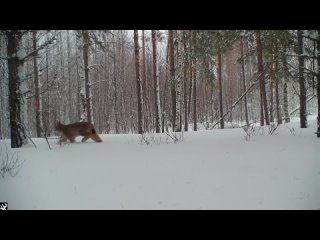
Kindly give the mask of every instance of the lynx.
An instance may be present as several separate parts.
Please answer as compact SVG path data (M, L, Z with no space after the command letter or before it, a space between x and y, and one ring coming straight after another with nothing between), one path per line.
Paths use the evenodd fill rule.
M61 134L60 143L62 142L66 142L68 139L71 143L75 142L75 138L78 136L85 136L82 138L82 142L84 142L90 138L96 142L103 142L97 133L92 123L86 122L78 122L67 125L65 125L59 122L57 122L55 129Z

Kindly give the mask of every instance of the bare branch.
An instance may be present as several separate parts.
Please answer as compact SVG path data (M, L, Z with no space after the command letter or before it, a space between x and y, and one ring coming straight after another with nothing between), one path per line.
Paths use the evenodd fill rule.
M25 61L25 60L33 55L38 53L39 51L43 49L48 45L52 44L54 40L57 40L55 36L53 37L43 44L38 48L36 50L32 51L26 55L26 56L19 60L24 61Z

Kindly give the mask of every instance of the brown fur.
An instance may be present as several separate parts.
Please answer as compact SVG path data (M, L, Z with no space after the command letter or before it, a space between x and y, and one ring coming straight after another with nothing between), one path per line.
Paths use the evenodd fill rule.
M84 142L88 139L90 138L96 142L103 142L97 133L92 123L86 122L80 122L74 123L67 125L62 124L58 121L55 130L56 128L56 131L60 132L61 135L60 142L65 142L68 140L71 142L75 142L75 138L78 136L83 136L82 142Z

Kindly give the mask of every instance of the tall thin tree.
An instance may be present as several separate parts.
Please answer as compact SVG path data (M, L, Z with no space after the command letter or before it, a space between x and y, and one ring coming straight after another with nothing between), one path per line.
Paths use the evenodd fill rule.
M85 95L86 109L87 121L89 122L93 122L92 102L91 88L91 84L89 72L89 53L90 39L88 30L82 30L83 48L84 71L85 83Z
M153 56L153 68L154 88L155 103L156 121L156 133L160 133L161 129L161 118L160 111L161 109L160 104L160 100L159 81L158 75L157 56L157 34L156 30L152 30L152 36Z
M143 102L142 91L142 87L140 75L140 62L139 49L138 30L134 30L134 39L135 59L135 63L136 75L137 91L138 111L138 133L141 134L143 133L143 114L142 110Z
M184 55L183 70L183 80L184 86L183 84L184 90L184 131L188 131L188 97L187 78L188 62L187 42L187 35L186 31L183 31L183 51Z
M32 35L33 51L34 51L33 56L34 79L35 93L35 99L36 127L36 131L37 137L41 137L42 121L41 113L42 111L42 103L40 93L40 81L39 77L38 64L37 60L38 54L36 50L37 50L37 31L35 30L32 31Z
M245 67L244 50L244 46L243 41L244 43L244 39L242 36L241 41L241 55L242 63L241 61L242 73L242 82L243 92L246 92L246 84L245 71ZM245 116L247 126L249 124L248 113L247 97L245 94L244 98L244 102Z
M11 147L14 148L19 148L28 142L26 137L24 123L23 124L22 108L24 101L23 94L21 90L21 84L23 75L21 71L23 71L23 66L24 62L21 57L22 49L22 40L23 32L20 30L6 30L7 44L8 65L9 79L9 101L10 123Z
M258 62L258 71L260 75L261 73L260 82L260 87L261 105L261 109L265 110L264 111L263 113L265 118L266 124L266 125L270 125L269 118L268 108L267 103L266 89L265 85L264 70L263 62L262 49L261 38L261 34L260 30L257 30L255 31L256 35L257 54ZM261 118L261 125L264 125L263 118Z
M193 54L192 73L193 78L192 79L192 88L193 92L192 96L193 100L193 117L194 131L197 131L197 70L196 72L197 60L195 54L195 50L197 42L196 36L196 32L194 30L192 38L192 50Z
M223 100L222 83L222 62L221 57L222 59L221 49L222 48L218 47L218 71L217 69L218 74L219 92L219 100L220 114L221 122L220 120L220 125L221 129L224 129L224 120L223 115L224 117L223 110Z
M171 95L172 101L171 99L172 105L172 127L173 131L175 130L176 126L176 98L175 79L175 74L174 55L174 39L173 30L169 30L168 41L169 57L170 75L170 81Z
M277 122L278 124L282 124L282 118L280 112L280 108L279 91L279 81L277 73L278 73L279 67L279 62L278 58L279 54L278 49L278 44L279 43L275 42L275 71L276 75L274 79L275 79L275 96L276 104Z
M182 127L181 114L181 78L180 74L177 74L175 82L176 86L176 121L175 119L176 126L174 130L174 131L179 132L181 132ZM180 64L180 48L178 32L179 31L175 30L175 35L176 41L174 45L176 46L176 53L175 55L176 63L175 65L178 73L179 73L181 68L182 64Z
M303 128L307 128L306 108L306 90L304 74L304 59L303 52L304 54L303 47L303 32L302 30L298 30L297 32L298 44L297 52L298 56L299 70L299 76L300 96L300 127Z
M285 123L289 123L290 121L290 117L288 107L288 78L289 72L287 63L286 48L284 50L284 54L282 54L282 58L283 72L284 70L283 77L283 108Z
M317 36L318 36L316 41L317 45L317 63L318 67L317 82L317 98L318 108L317 125L317 136L319 139L320 135L320 72L319 74L320 66L320 30L317 30Z

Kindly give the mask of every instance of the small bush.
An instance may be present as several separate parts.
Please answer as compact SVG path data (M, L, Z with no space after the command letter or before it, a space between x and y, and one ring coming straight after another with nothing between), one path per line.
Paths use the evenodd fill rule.
M144 133L139 135L140 144L150 146L155 145L153 144L160 145L162 142L163 144L163 138L162 140L163 135L152 132L150 133ZM167 144L172 143L176 143L182 141L183 141L183 132L173 132L169 131L171 132L165 132L166 136L165 143Z
M167 136L166 143L170 143L171 140L174 144L175 143L183 141L183 131L181 132L165 132Z
M273 123L271 123L268 127L268 135L276 135L280 132L278 131L277 130L279 126L279 124Z
M149 133L144 133L140 135L139 136L140 144L150 146L152 146L152 144L157 144L158 146L161 142L161 136L155 136L157 135L153 132Z
M257 128L252 124L253 125L246 125L241 128L245 131L244 140L248 141L253 137L251 136L255 136L259 130L257 132Z
M296 136L295 128L294 127L290 127L286 126L289 130L291 134L291 135Z
M17 175L21 168L23 163L26 161L24 159L22 162L17 151L12 153L5 147L5 149L4 149L0 147L0 162L1 160L0 167L0 174L2 177L3 179L8 173L11 177L15 177Z

